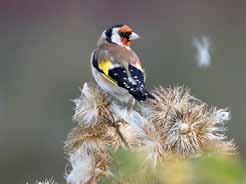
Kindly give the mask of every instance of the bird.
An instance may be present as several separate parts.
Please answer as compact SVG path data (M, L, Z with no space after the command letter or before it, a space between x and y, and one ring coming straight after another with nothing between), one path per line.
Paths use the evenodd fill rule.
M132 28L127 25L123 24L117 24L103 31L97 43L96 47L93 51L91 55L91 66L92 74L96 82L103 91L110 95L114 98L121 102L135 104L136 101L140 102L144 102L149 98L154 100L154 96L147 91L145 87L145 72L143 68L140 60L136 53L132 50L131 45L132 41L141 37L138 34L134 32Z

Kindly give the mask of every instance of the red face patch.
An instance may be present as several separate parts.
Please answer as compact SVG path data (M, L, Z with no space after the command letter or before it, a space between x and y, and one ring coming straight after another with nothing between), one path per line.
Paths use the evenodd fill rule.
M132 28L128 27L130 26L125 25L123 26L119 29L119 32L132 32L133 31Z
M131 45L131 41L126 38L122 38L121 40L122 44L126 46L130 46Z
M123 26L119 29L119 33L121 37L121 41L123 45L128 46L130 46L131 42L129 39L130 34L133 32L132 28L128 27L130 26L125 25Z

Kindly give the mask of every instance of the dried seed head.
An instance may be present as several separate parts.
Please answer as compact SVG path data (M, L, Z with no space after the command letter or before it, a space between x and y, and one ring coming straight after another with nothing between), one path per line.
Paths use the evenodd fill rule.
M111 162L111 157L109 153L109 152L100 151L91 149L90 151L89 149L85 150L82 146L80 150L80 148L74 152L70 154L68 159L71 167L70 171L67 171L66 177L67 183L72 184L92 184L96 183L103 177L111 174L109 166Z
M99 180L104 176L110 174L109 166L111 162L111 157L109 151L109 146L116 147L119 141L116 133L114 129L107 124L101 123L94 126L95 127L90 127L79 125L72 130L65 142L65 152L67 153L69 162L71 167L71 169L66 176L67 182L73 184L94 183Z
M64 148L65 149L65 153L69 154L79 149L90 150L107 150L107 146L109 146L115 148L119 147L120 138L118 136L115 129L108 124L106 123L101 123L99 124L98 124L93 127L89 127L81 125L76 126L68 135Z
M93 183L90 181L93 181L95 169L95 159L93 154L88 152L81 151L79 148L78 150L71 154L69 158L69 160L71 167L71 171L69 171L69 173L65 175L67 183L70 184L80 184Z
M54 181L56 180L51 179L45 179L41 181L36 181L35 184L58 184L58 183ZM28 182L25 184L30 184Z
M105 113L104 110L109 104L107 97L96 85L90 84L85 83L82 90L81 91L81 95L78 99L73 100L75 104L75 112L73 116L73 119L75 122L86 124L89 126L93 126L101 120L100 117Z
M227 138L224 133L225 133L224 122L229 120L229 113L226 109L221 109L217 110L216 108L209 109L207 104L203 103L199 100L190 95L188 90L187 90L182 87L178 87L176 88L167 88L169 89L158 88L154 90L154 94L156 98L150 104L152 108L152 112L149 120L154 126L156 131L158 131L161 136L161 141L165 151L176 154L186 157L204 151L207 145L213 145L213 143L217 141L221 141L225 144L224 140Z
M181 87L162 89L164 88L158 88L153 91L155 99L140 105L139 111L132 110L128 111L126 106L120 105L108 100L98 87L85 84L80 97L74 101L76 105L75 112L73 118L78 124L69 134L65 144L65 152L67 153L71 168L66 177L68 183L73 184L93 184L99 181L102 177L110 174L111 155L109 150L115 150L126 145L131 149L143 150L146 157L150 160L155 168L158 160L165 160L170 159L174 156L185 158L207 151L230 154L236 152L235 144L231 141L226 141L224 122L230 120L230 113L224 109L208 108L208 105L190 95L188 90Z

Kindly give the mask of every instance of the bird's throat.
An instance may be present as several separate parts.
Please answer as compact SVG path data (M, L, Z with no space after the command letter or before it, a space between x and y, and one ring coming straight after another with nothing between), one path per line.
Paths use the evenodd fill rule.
M122 38L121 41L123 45L130 47L131 45L131 41L126 38Z

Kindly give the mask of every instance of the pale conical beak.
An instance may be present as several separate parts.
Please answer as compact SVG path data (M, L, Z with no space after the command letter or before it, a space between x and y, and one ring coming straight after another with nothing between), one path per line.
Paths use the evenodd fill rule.
M132 32L129 38L129 40L135 40L140 38L140 36L134 32Z

